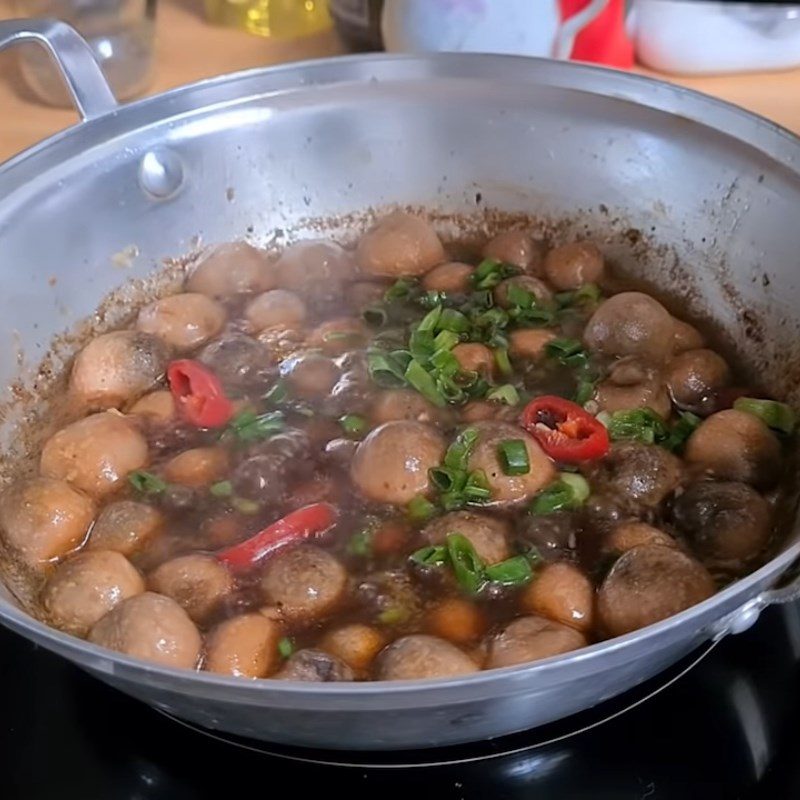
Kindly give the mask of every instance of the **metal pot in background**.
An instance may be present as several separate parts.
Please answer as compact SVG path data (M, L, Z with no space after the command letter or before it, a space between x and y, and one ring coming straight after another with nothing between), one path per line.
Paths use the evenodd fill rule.
M32 39L54 51L83 121L0 166L0 340L0 384L35 397L42 377L35 364L59 334L92 315L103 297L131 281L160 274L163 258L181 255L204 243L249 237L262 244L278 230L283 239L351 233L377 210L392 204L420 206L433 212L444 232L490 231L505 214L551 226L559 237L595 237L616 269L631 270L667 291L680 315L707 314L720 326L759 379L796 404L800 398L800 274L796 268L800 242L800 140L773 124L720 101L646 78L549 60L467 55L350 57L240 73L198 83L124 106L118 106L87 46L64 22L0 21L0 46ZM444 680L315 684L237 678L166 668L107 650L48 627L25 613L5 586L0 586L0 622L130 695L203 726L264 740L337 749L409 749L480 740L540 725L597 704L655 675L704 642L746 629L765 605L797 598L798 586L774 587L800 553L797 525L787 517L783 549L769 563L706 601L646 629L540 662ZM0 453L24 450L20 429L29 405L9 401L0 412ZM51 373L66 364L71 352L65 344L52 356ZM113 255L133 252L122 271ZM15 468L12 460L4 462L6 479Z

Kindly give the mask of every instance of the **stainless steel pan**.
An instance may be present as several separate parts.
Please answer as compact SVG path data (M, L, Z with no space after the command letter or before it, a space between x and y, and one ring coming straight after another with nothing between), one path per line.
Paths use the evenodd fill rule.
M333 218L391 203L418 204L482 225L491 222L483 207L574 220L563 232L582 228L604 237L606 251L624 268L637 248L646 277L670 288L682 311L707 309L732 336L764 380L790 390L797 374L800 308L800 142L789 133L744 111L685 90L643 78L570 64L492 56L357 57L246 72L196 84L120 108L83 43L70 27L54 21L0 22L0 47L29 38L52 50L84 121L0 166L0 338L0 383L18 380L17 393L36 390L37 373L29 368L56 335L93 311L102 297L131 278L149 275L163 257L179 255L197 244L281 229L300 236L316 230L309 218ZM657 673L701 643L749 627L764 606L796 597L798 587L772 588L800 552L797 534L787 531L788 545L768 565L692 609L647 629L561 657L453 680L323 685L244 680L166 669L114 653L52 630L23 613L6 590L0 600L1 622L142 701L206 726L266 740L333 748L397 748L434 746L492 737L544 723L594 705ZM0 447L20 450L17 432L22 410L10 404L0 426ZM136 255L126 271L112 254Z

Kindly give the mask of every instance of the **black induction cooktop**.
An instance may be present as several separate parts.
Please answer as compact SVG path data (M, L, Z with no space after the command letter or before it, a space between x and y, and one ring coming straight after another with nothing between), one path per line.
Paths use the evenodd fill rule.
M800 605L768 609L752 630L692 655L661 677L616 700L566 721L515 736L463 747L413 753L375 754L311 751L222 738L219 734L197 730L128 698L6 630L0 629L0 799L177 800L212 797L218 800L293 798L413 798L444 800L500 800L522 798L582 800L751 799L787 800L800 797Z

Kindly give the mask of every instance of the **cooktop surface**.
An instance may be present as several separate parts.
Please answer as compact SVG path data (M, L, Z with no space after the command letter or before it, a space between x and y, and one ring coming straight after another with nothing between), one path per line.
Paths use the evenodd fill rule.
M54 798L155 800L247 796L380 798L415 797L442 800L545 798L576 800L763 798L781 800L800 796L800 604L769 609L752 630L692 654L662 676L613 701L545 728L473 745L429 751L394 753L323 752L252 742L194 728L128 698L5 629L0 629L0 795L4 800Z

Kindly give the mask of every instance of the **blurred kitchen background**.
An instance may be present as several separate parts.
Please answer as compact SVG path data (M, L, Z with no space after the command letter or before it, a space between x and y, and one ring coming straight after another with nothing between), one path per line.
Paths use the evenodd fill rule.
M800 4L701 0L0 0L0 18L40 16L58 17L74 24L89 40L119 99L128 99L232 71L359 51L385 49L394 52L471 51L567 58L649 73L731 100L798 131L800 121ZM0 161L75 121L63 89L45 51L29 46L0 53Z

